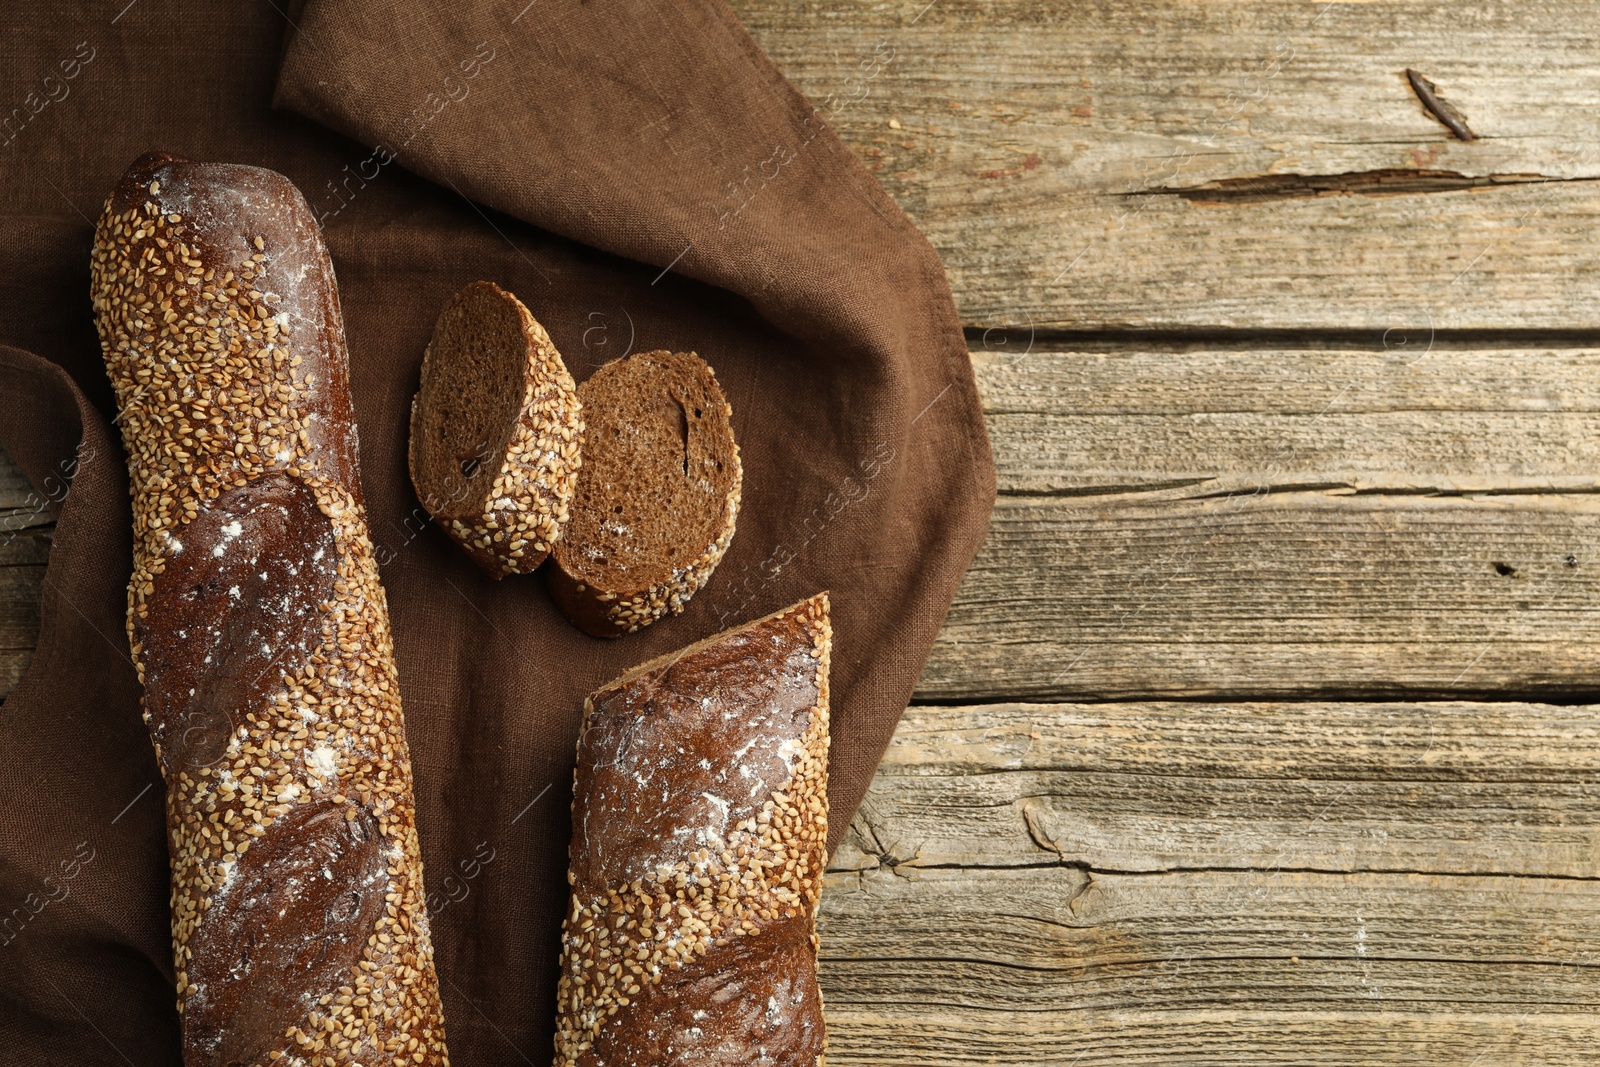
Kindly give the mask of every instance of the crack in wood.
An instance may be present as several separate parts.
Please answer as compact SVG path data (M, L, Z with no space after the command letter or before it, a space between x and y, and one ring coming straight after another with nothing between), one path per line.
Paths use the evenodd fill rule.
M1394 866L1359 866L1337 867L1265 865L1190 865L1174 864L1150 868L1118 868L1092 865L1082 860L1053 860L1040 862L900 862L911 869L922 872L970 872L981 878L993 872L1064 870L1084 877L1068 904L1090 890L1096 877L1136 878L1157 880L1192 875L1258 875L1268 878L1289 875L1303 875L1349 878L1398 876L1443 879L1465 879L1600 884L1600 875L1482 870L1455 870ZM828 868L827 875L852 876L871 874L873 869ZM891 868L883 868L891 873L901 874ZM1046 851L1056 851L1040 845Z
M876 862L878 869L886 870L898 876L904 876L900 870L901 865L916 866L915 857L898 857L883 841L881 828L875 820L872 808L872 801L869 796L859 807L851 826L851 832L856 839L856 847L865 855ZM858 880L875 868L869 867L845 869L858 875Z
M1439 485L1388 486L1368 485L1345 481L1316 481L1304 483L1260 484L1236 484L1215 491L1179 494L1173 498L1192 501L1258 498L1289 494L1311 494L1330 497L1406 497L1474 500L1508 496L1548 497L1554 498L1600 496L1600 485L1546 486L1498 486L1491 484L1469 488ZM1219 481L1217 475L1182 480L1053 487L1025 487L1005 488L998 493L1001 498L1056 500L1102 497L1121 497L1167 493Z
M1418 71L1408 68L1405 74L1412 88L1427 112L1448 128L1459 140L1469 142L1478 139L1467 125L1467 116L1454 106L1440 97L1437 92L1437 86Z
M1128 326L1077 328L1039 323L1021 325L997 323L970 323L962 330L974 362L987 367L1029 366L1035 354L1123 354L1131 347L1137 351L1179 354L1224 347L1243 353L1255 351L1314 353L1343 350L1379 353L1393 350L1381 341L1382 331L1361 327L1277 328L1199 327L1180 328L1141 328ZM1600 330L1564 327L1528 327L1484 329L1437 328L1431 332L1439 352L1500 352L1508 348L1593 349L1600 345ZM1028 331L1036 347L1028 356L998 350L985 336L999 330ZM1570 178L1558 181L1575 182L1589 179Z
M1216 481L1214 476L1199 477L1137 483L1040 488L1036 489L1023 487L1004 489L1002 495L1022 497L1038 497L1059 498L1143 494L1184 489Z
M1380 196L1415 195L1529 184L1597 181L1594 177L1567 178L1536 173L1494 173L1477 177L1450 170L1401 168L1381 168L1372 170L1326 174L1281 173L1223 178L1187 187L1158 187L1122 194L1126 196L1171 195L1195 203L1221 205L1349 195Z

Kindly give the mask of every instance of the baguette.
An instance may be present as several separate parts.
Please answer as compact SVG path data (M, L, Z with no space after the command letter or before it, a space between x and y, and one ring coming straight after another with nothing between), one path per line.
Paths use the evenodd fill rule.
M577 754L569 880L572 893L564 927L555 1067L649 1064L659 1067L812 1067L822 1064L826 1035L817 980L815 919L824 873L827 826L828 680L831 634L826 593L629 671L587 698Z
M444 1030L428 925L409 762L386 606L366 525L340 309L331 264L309 208L289 180L268 170L149 154L124 173L99 219L92 254L92 298L107 370L115 387L133 494L134 556L127 617L132 654L144 690L143 709L166 786L174 958L185 1064L447 1064Z

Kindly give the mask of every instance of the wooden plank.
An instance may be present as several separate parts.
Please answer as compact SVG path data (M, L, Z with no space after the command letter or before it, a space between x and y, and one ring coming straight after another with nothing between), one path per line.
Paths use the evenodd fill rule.
M1207 0L1092 0L1080 3L899 0L834 8L809 0L736 0L734 8L766 50L921 226L944 260L962 315L968 323L1133 328L1237 327L1358 329L1600 327L1600 308L1585 282L1600 265L1600 199L1588 183L1600 174L1600 116L1590 104L1600 89L1590 43L1600 29L1600 9L1582 0L1551 0L1533 17L1518 0L1492 0L1463 8L1446 0ZM1424 111L1403 72L1417 66L1468 118L1479 139L1461 143Z
M922 1067L928 1064L1002 1064L1035 1067L1093 1067L1136 1064L1182 1064L1186 1067L1236 1067L1239 1063L1315 1064L1319 1067L1444 1064L1478 1067L1531 1064L1582 1067L1592 1062L1595 1018L1589 1013L1521 1015L1452 1013L1437 1015L1366 1012L1159 1011L990 1013L951 1012L940 1000L927 1005L897 1004L886 1010L853 1003L845 1007L829 1001L829 1064Z
M0 448L0 701L17 686L31 661L40 626L40 596L53 528L53 516L46 501L34 491L11 457Z
M33 647L23 649L10 649L0 650L0 690L7 694L11 693L22 680L33 658Z
M1600 893L1594 884L1564 880L1288 872L1178 872L1153 876L1089 873L1058 867L1026 869L879 871L830 875L819 930L830 980L823 988L826 1003L874 1005L920 1003L984 1013L1136 1009L1240 1011L1305 1010L1522 1013L1600 1011Z
M822 911L823 982L833 1040L829 1061L842 1064L1183 1062L1454 1063L1586 1063L1600 1030L1600 876L1590 781L1600 743L1600 708L1469 704L912 706L829 873Z
M31 529L13 534L5 533L5 513L0 511L0 701L12 691L21 680L32 660L41 624L40 601L49 544L47 530Z
M1600 798L1590 786L1600 759L1600 708L1516 703L1162 703L912 706L833 865L838 869L1027 866L1055 862L1102 871L1149 873L1184 869L1518 875L1533 878L1600 879Z
M1358 490L1472 492L1600 489L1600 348L1491 346L1415 335L1364 348L1332 345L1061 345L1009 330L976 340L973 354L1003 493L1111 493L1179 486L1190 496L1299 485Z
M1468 495L1452 497L1257 490L1206 498L1001 498L986 543L969 571L918 686L920 699L1205 697L1251 695L1279 697L1508 693L1577 700L1594 694L1600 673L1600 560L1593 547L1600 527L1600 497L1592 495Z
M989 537L954 605L918 691L924 699L1204 697L1501 693L1582 699L1597 689L1600 500L1600 350L1580 347L1498 347L1421 337L1363 348L1336 345L1051 343L1014 332L983 337L974 355L1003 489Z

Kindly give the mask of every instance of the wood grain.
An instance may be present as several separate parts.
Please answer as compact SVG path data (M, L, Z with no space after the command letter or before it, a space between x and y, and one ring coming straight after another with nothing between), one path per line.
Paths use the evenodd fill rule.
M1597 133L1600 78L1589 43L1600 29L1600 9L1581 0L1552 0L1531 11L1516 0L1459 5L1437 0L1157 0L889 2L835 7L808 0L736 0L734 8L766 50L921 227L944 259L963 317L973 324L1135 328L1224 327L1390 329L1596 327L1600 311L1587 280L1600 265ZM1404 76L1415 66L1467 117L1479 140L1462 143L1425 111Z
M1535 694L1572 700L1594 693L1600 674L1600 559L1593 548L1600 523L1600 496L1474 495L1447 497L1261 489L1207 498L1001 498L986 543L968 573L918 687L922 699L1075 698L1452 694Z
M1132 874L1195 870L1411 873L1458 876L1514 874L1531 878L1600 879L1600 796L1591 788L1600 759L1600 708L1519 703L1393 702L1288 704L1156 702L1136 704L1024 704L911 707L834 863L836 869L1030 867L1053 863Z
M1059 867L978 871L951 870L882 871L831 877L820 930L832 971L852 974L860 992L850 997L834 979L823 987L827 1004L885 1005L897 1000L986 1012L1146 1009L1237 1011L1322 1008L1333 1010L1565 1012L1600 1010L1599 894L1593 885L1559 880L1374 874L1360 877L1298 872L1179 872L1151 877L1078 871Z
M944 700L1357 695L1511 695L1588 699L1600 691L1600 557L1593 548L1600 530L1599 350L1578 346L1531 348L1417 335L1382 345L1053 342L1010 330L977 338L974 354L1002 489L987 543L967 576L920 684L920 698Z
M1064 344L1028 336L1027 331L990 331L973 340L973 355L1003 493L1111 495L1180 486L1188 496L1312 485L1352 491L1482 492L1593 491L1600 487L1600 348L1472 344L1420 334L1392 336L1388 346L1235 344Z
M1165 1062L1468 1063L1581 1063L1600 1030L1600 942L1593 933L1600 901L1591 777L1600 751L1600 708L1504 704L1192 704L911 707L830 874L823 907L824 988L836 1062L853 1064Z
M1240 1064L1314 1064L1324 1067L1433 1064L1478 1067L1490 1065L1585 1065L1592 1062L1593 1014L1583 1012L1531 1016L1457 1011L1433 1013L1310 1011L1067 1011L971 1013L947 1009L941 1001L923 1005L901 1000L885 1011L858 1005L828 1007L831 1064L921 1067L928 1064L997 1064L1033 1067L1091 1067L1134 1064L1180 1064L1186 1067L1235 1067Z

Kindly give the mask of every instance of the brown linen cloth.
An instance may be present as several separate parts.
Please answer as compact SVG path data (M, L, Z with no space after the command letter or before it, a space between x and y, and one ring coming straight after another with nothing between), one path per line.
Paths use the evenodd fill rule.
M131 525L122 454L87 301L90 222L123 167L146 149L269 166L294 179L321 218L338 275L346 319L369 516L393 619L450 1045L456 1065L550 1062L573 747L584 694L631 665L825 588L834 594L832 843L842 836L911 690L963 570L983 537L995 479L960 327L935 254L805 100L789 86L718 0L653 5L597 0L392 5L371 0L315 0L299 11L278 5L121 0L87 7L6 4L0 82L0 161L10 213L0 246L0 437L58 516L34 664L0 711L0 1048L6 1064L177 1064L161 796L123 626ZM518 293L548 328L578 378L626 350L694 349L714 366L731 400L746 467L743 509L729 555L684 615L610 643L581 635L555 611L539 578L486 579L421 514L405 470L405 423L431 321L451 291L482 277ZM893 73L893 41L860 56L858 86ZM34 538L0 534L0 560L36 564L44 553Z

